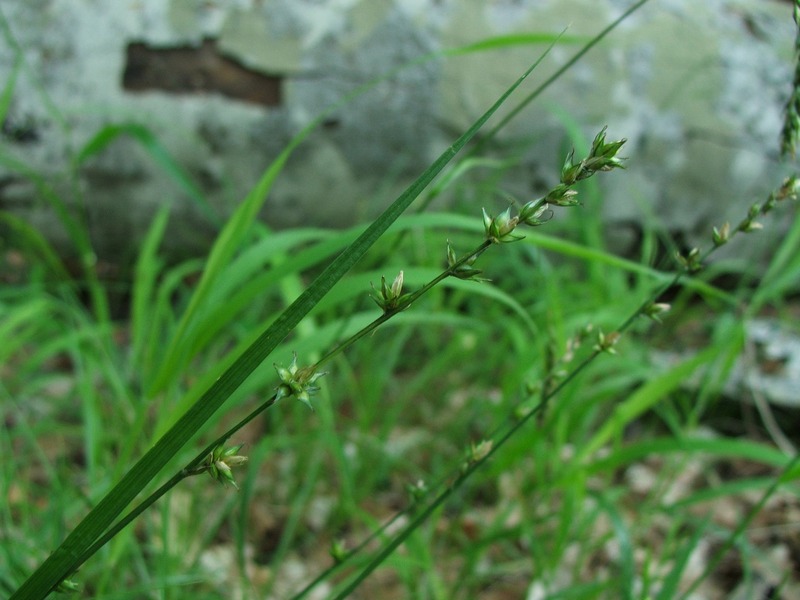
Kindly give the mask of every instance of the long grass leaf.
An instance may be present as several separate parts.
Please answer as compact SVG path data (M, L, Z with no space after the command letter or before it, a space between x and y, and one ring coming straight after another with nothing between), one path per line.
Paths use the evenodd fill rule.
M581 463L592 454L620 434L629 423L649 409L671 392L677 389L686 382L694 371L704 365L710 364L723 349L719 344L708 348L670 369L666 372L651 379L628 398L617 405L610 416L599 430L581 450L575 463Z
M721 458L741 458L780 468L786 467L790 459L778 449L756 442L743 439L684 437L679 438L669 437L644 440L612 450L608 456L595 460L584 468L589 475L615 470L650 456L666 456L672 454L691 454L700 453Z
M359 87L338 103L318 116L294 137L270 166L225 226L211 251L206 268L178 327L178 333L170 343L160 370L148 392L149 396L163 390L170 381L172 373L180 372L180 366L186 363L191 352L185 345L183 335L194 322L219 274L227 265L234 252L240 247L243 239L273 184L291 154L331 113L383 80L389 79L401 71L430 61L449 53L457 54L484 51L480 46L484 44L488 47L501 48L513 42L502 35L500 38L488 38L467 46L430 53L407 63ZM562 34L537 34L524 43L536 44L549 41L551 48L563 38ZM513 44L522 43L518 37Z
M15 58L14 65L7 79L4 87L2 93L0 93L0 122L5 122L5 121L10 105L16 85L16 81L22 64L22 57L21 53L18 53Z
M68 282L70 278L69 274L56 251L40 231L19 217L11 213L0 212L0 223L4 223L8 228L18 236L20 241L30 253L48 267L54 278L61 281Z
M618 560L620 571L617 581L618 588L616 597L622 599L633 599L634 577L636 571L633 544L628 526L614 502L601 493L591 493L592 497L596 499L599 505L607 514L611 523L618 546L619 555Z
M87 227L73 216L65 201L45 179L25 162L15 157L0 147L0 163L12 170L17 172L32 182L41 196L56 213L60 222L66 230L80 257L84 275L87 281L96 319L101 322L108 322L110 318L107 294L98 281L96 270L96 258Z
M573 66L587 53L612 31L649 0L640 0L627 9L615 20L585 44L582 48L525 98L498 122L471 152L476 153L491 139L513 119L527 106Z
M511 47L523 45L546 44L571 44L586 43L590 38L587 36L578 36L558 35L547 32L539 32L535 33L525 33L504 35L487 38L474 43L444 51L444 55L459 55L498 49L505 49Z
M136 123L120 123L105 126L98 131L76 154L73 165L77 168L93 156L97 155L116 139L123 136L127 136L136 141L150 156L154 162L195 204L211 223L219 223L219 217L210 205L199 187L159 141L150 129L143 125Z
M155 322L151 310L155 308L154 297L155 285L161 268L157 255L158 249L166 228L169 216L169 207L163 207L156 216L145 238L135 266L132 299L131 319L132 347L131 355L133 365L141 365L144 346L148 337L148 333Z
M345 273L350 270L445 166L470 140L543 59L544 54L499 97L497 101L376 219L358 239L333 261L295 301L177 422L131 469L122 479L77 526L63 542L12 596L12 600L37 600L43 597L79 566L79 559L137 495L161 470L164 465L184 446L217 410ZM293 149L303 139L300 135L284 151L264 176L244 206L244 211L235 217L231 228L226 227L221 236L242 237L239 228L248 227L260 203L252 198L270 184ZM238 244L233 243L216 246L221 249L209 259L209 270L222 268Z
M707 533L708 523L707 519L697 528L691 537L683 544L676 554L674 559L674 563L669 573L665 576L660 590L656 600L671 600L678 597L679 586L682 578L689 564L690 558L697 548L702 538Z

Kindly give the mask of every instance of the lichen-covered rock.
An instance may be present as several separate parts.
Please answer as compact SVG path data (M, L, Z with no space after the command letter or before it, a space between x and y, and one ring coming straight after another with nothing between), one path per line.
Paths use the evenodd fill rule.
M171 249L182 254L200 251L210 240L215 227L197 201L135 139L121 137L83 163L76 183L66 177L76 152L107 124L144 124L197 185L219 219L228 214L293 135L322 110L362 84L429 53L467 45L489 37L567 31L517 97L523 98L632 4L618 0L322 0L219 3L191 0L92 3L14 0L3 3L2 12L13 38L0 41L0 81L6 83L14 70L16 43L25 58L2 131L4 150L44 178L75 209L82 203L97 253L115 261L134 252L158 204L173 208ZM649 0L503 130L489 151L496 155L518 157L519 165L503 174L502 187L524 199L554 182L562 155L578 134L586 141L606 123L612 138L627 137L628 172L604 179L604 204L583 210L601 210L610 230L656 217L667 230L684 232L692 242L726 219L737 220L743 208L777 185L782 171L777 152L783 105L790 91L793 34L790 3L773 0ZM408 183L472 121L547 47L540 42L435 58L398 71L361 96L337 109L296 153L264 203L263 218L275 227L310 222L339 225L370 216ZM64 233L36 184L0 160L0 204L30 219L52 239L66 245ZM499 200L476 198L476 210Z

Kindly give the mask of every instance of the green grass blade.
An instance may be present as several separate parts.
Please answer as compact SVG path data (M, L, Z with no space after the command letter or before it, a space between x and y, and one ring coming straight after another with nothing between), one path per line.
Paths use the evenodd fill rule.
M163 207L159 212L151 225L143 243L142 248L135 266L132 298L131 321L132 349L131 353L133 366L141 366L144 347L151 327L155 322L152 311L157 305L154 301L155 287L161 268L160 262L157 255L159 246L164 234L169 217L169 207Z
M197 206L211 223L219 223L219 217L208 203L202 192L189 175L174 159L148 128L140 124L134 123L122 123L103 127L80 149L74 160L74 168L79 167L87 160L100 152L116 139L123 136L128 136L140 144L153 160L178 186Z
M718 345L708 348L649 381L625 400L617 405L610 416L599 430L581 450L576 459L576 464L582 463L591 455L620 434L631 421L652 407L669 393L677 389L686 382L694 371L704 365L710 364L724 348Z
M537 33L525 33L497 36L484 39L474 43L444 51L444 55L459 55L498 49L505 49L511 47L522 45L545 44L552 44L556 43L565 44L572 44L585 43L589 38L586 36L576 36L558 35L550 33L539 32Z
M614 450L607 456L594 461L586 467L587 474L591 475L604 472L610 472L651 456L666 456L672 454L689 454L700 453L719 458L740 458L783 469L790 459L778 449L756 442L743 439L686 437L681 438L661 437L630 444Z
M45 297L38 297L20 306L9 308L0 303L0 338L3 342L0 352L0 364L5 365L10 357L18 352L20 348L34 340L38 329L35 324L51 318L53 308L50 300Z
M633 599L634 577L636 570L633 544L629 529L614 502L601 493L592 493L591 495L598 503L601 508L609 517L619 549L619 556L618 560L620 572L617 581L618 589L616 597L622 599Z
M14 65L3 89L2 93L0 93L0 122L4 122L8 112L15 87L18 74L22 65L22 57L20 53L18 53L15 58Z
M501 38L488 38L474 44L457 48L443 53L439 51L425 55L401 66L387 74L361 86L318 117L293 138L268 169L228 222L212 248L206 268L188 307L180 321L177 334L170 343L160 370L148 392L149 396L161 391L170 383L172 373L180 372L180 365L185 363L191 350L185 346L183 334L192 326L221 271L226 268L233 254L240 246L275 179L292 153L305 139L329 114L381 81L386 79L405 69L436 59L449 52L457 54L482 51L481 44L499 48L512 42ZM548 50L538 59L537 64L555 44L561 42L562 34L536 34L528 43L539 43L546 41L550 43ZM522 43L518 38L515 43Z
M758 289L755 293L749 307L750 314L757 314L762 306L769 301L774 301L784 295L798 289L798 279L797 275L800 270L800 254L798 250L800 246L800 219L795 218L789 231L783 236L780 245L772 256L766 272L761 279Z
M227 399L265 359L346 272L350 270L456 154L460 151L542 60L546 52L515 82L503 93L495 103L372 223L357 240L335 259L293 303L178 421L131 469L122 479L76 527L64 541L12 596L12 600L37 600L43 597L79 566L79 558L161 470L166 463L184 446ZM240 227L249 227L260 203L252 198L270 184L289 154L301 142L302 136L288 146L264 176L248 200L221 235L241 237ZM221 259L226 264L236 244L215 245L207 272L222 268Z
M580 243L533 231L524 231L524 238L520 243L527 243L542 249L587 262L594 262L628 272L649 277L658 283L666 283L673 280L675 274L661 271L647 265L620 257L608 252L589 247ZM447 227L467 232L483 233L483 225L480 219L459 214L436 213L403 217L409 221L414 220L421 226L432 227ZM684 277L681 285L698 293L707 298L716 299L730 306L736 306L738 301L735 296L697 278Z
M206 299L212 292L219 275L228 265L232 256L244 238L274 181L293 151L316 125L318 121L314 121L296 136L269 167L255 187L248 195L225 226L213 246L201 278L189 304L180 321L176 333L173 337L159 371L151 388L147 391L148 395L153 395L164 388L172 379L174 373L180 372L189 350L186 346L186 332L193 323Z
M682 546L676 554L673 567L664 579L657 600L670 600L678 597L680 582L689 564L690 559L704 535L706 535L708 526L708 520L705 520L695 531L691 537Z
M57 253L48 240L42 235L41 231L17 216L6 212L0 212L0 224L5 224L9 231L14 233L18 237L20 245L33 256L46 265L52 277L57 280L66 282L70 281L70 276Z
M477 153L487 141L491 139L536 98L565 73L606 36L649 0L641 0L626 10L615 20L583 46L579 51L560 67L546 80L527 96L494 126L471 153Z
M219 333L237 319L242 311L264 296L265 291L285 278L323 261L328 262L358 236L346 234L330 236L332 232L317 232L309 230L297 232L280 232L265 238L238 255L218 278L193 322L182 332L181 345L183 351L174 367L177 372L184 372L185 366L217 337ZM292 260L279 265L273 263L278 253L292 251ZM309 241L317 241L310 248L297 250L296 246ZM145 389L152 388L153 381L146 376L143 380ZM318 242L320 238L332 238Z
M25 163L7 152L4 148L0 147L0 163L31 181L41 196L56 213L59 220L66 230L71 240L79 254L84 276L88 286L92 306L96 319L101 322L109 322L110 315L106 291L100 284L97 277L96 268L97 260L87 228L72 216L71 212L66 203L46 181L43 177Z
M704 488L692 493L688 496L672 503L665 507L668 511L673 511L699 504L711 505L708 503L730 496L744 496L752 493L756 491L767 489L774 484L775 480L774 476L740 479L720 483L716 483L713 487Z
M739 541L754 519L761 511L767 502L778 490L781 486L796 479L800 473L800 455L795 455L780 475L775 478L771 486L765 490L758 501L739 522L736 528L708 561L703 572L697 577L681 597L684 600L691 597L702 582L714 571L725 556Z

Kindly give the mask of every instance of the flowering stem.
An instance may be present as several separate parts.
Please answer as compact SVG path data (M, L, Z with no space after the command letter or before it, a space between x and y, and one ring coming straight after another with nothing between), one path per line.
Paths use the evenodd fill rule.
M542 414L549 402L593 362L601 353L608 352L607 348L597 347L552 387L543 391L540 403L520 415L513 414L488 437L487 451L479 457L465 464L461 463L455 475L441 480L435 487L442 490L403 529L372 557L362 570L335 599L346 599L369 574L379 566L438 508L464 484L466 480L528 422L536 415ZM722 245L713 239L713 244L705 252L693 251L695 258L691 264L685 264L668 283L661 286L646 299L614 332L617 336L629 329L640 316L649 314L648 310L664 292L681 281L687 275L699 270L701 263ZM775 207L776 203L786 199L796 199L800 184L798 176L791 176L762 204L751 208L747 216L729 236L758 230L751 225L758 214L765 215ZM310 583L297 595L293 596L293 600L299 600L315 587ZM325 574L330 575L344 564L344 560L326 570ZM410 511L410 505L398 513L388 523L395 522L399 516ZM794 467L800 458L795 457L779 481ZM777 489L777 481L764 496L762 502ZM366 545L362 543L347 556L347 560ZM741 526L730 540L735 540L743 528ZM313 583L321 582L324 577L317 577ZM695 587L704 578L699 578L695 583ZM720 560L721 552L714 559ZM730 549L731 541L724 550Z
M426 293L445 279L453 275L458 268L481 255L493 242L486 240L471 252L459 259L430 281L414 292L408 295L398 306L384 311L384 313L353 335L339 344L327 353L314 364L312 369L316 370L335 356L359 340L372 332L397 314L405 310Z
M800 0L794 0L793 17L796 26L794 50L795 58L795 66L792 88L784 110L784 123L781 135L781 154L794 159L796 152L796 148L800 134Z
M190 462L122 518L109 528L105 534L99 538L80 556L78 564L83 564L103 546L148 508L175 486L186 478L201 472L198 467L216 448L227 441L231 436L250 422L257 416L275 403L276 398L274 394L272 397L260 405L245 417L208 445Z
M260 405L245 417L212 442L191 461L116 523L88 549L80 557L79 564L82 564L142 513L175 486L186 478L204 471L200 466L213 451L260 414L276 403L277 393ZM492 243L487 240L443 271L435 278L405 298L403 302L395 308L386 312L329 352L313 365L311 371L315 371L333 357L376 329L391 318L407 308L436 285L454 273L456 269L484 252Z
M573 153L569 154L563 167L559 184L545 197L526 203L518 215L511 217L510 208L494 218L483 212L486 237L475 249L457 260L448 242L447 256L448 266L436 277L411 294L402 294L402 272L389 287L382 278L380 297L375 299L383 309L383 314L330 351L314 364L308 367L298 368L296 354L289 368L275 366L282 382L275 394L212 443L165 483L127 514L116 522L80 556L79 565L84 562L145 510L186 477L208 471L217 481L235 483L229 467L246 462L246 457L236 455L240 447L225 448L224 444L232 435L281 398L292 396L311 406L309 398L318 388L312 384L324 374L318 371L319 367L405 309L449 276L475 280L480 272L470 266L491 245L512 242L523 238L513 233L518 225L538 226L546 223L553 214L547 206L574 206L576 193L572 188L577 181L587 178L600 171L608 171L622 167L622 160L616 156L625 140L606 143L604 127L594 139L589 156L577 162L573 162ZM601 336L599 351L610 351L619 334L613 333L608 336L608 342ZM485 454L469 464L477 464L493 452L488 446ZM551 395L562 386L557 386Z

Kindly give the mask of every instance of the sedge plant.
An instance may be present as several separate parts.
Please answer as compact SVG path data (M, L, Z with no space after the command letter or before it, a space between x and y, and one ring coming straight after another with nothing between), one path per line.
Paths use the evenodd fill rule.
M465 254L458 254L449 241L443 252L447 268L412 292L407 289L414 270L406 265L390 283L382 277L372 296L382 314L356 326L354 331L320 358L299 367L297 355L290 362L276 366L278 387L274 394L243 419L218 436L163 484L126 514L123 509L146 484L141 477L125 476L121 487L86 517L95 520L101 507L121 519L109 519L107 515L92 525L81 525L14 597L41 597L50 589L69 590L81 576L74 570L111 541L166 492L193 475L208 474L219 482L237 485L236 470L245 467L248 458L234 435L279 400L294 398L307 405L320 386L320 377L358 341L377 334L379 326L403 321L412 305L435 288L451 283L480 281L487 274L478 259L486 259L489 247L516 242L515 247L531 243L551 244L576 253L581 249L567 249L563 242L528 233L526 240L519 239L522 226L539 226L551 219L553 207L577 205L574 184L598 171L620 167L616 154L623 141L606 143L603 131L595 139L589 155L575 163L571 155L563 166L559 184L541 199L526 203L518 210L507 209L494 216L484 210L483 221L475 224L482 231L483 241ZM362 551L378 538L386 541L380 550L360 564L365 565L336 589L336 597L345 597L364 581L370 572L387 562L401 544L410 543L441 506L489 464L489 459L501 460L500 450L513 445L523 427L537 416L541 425L546 427L550 416L561 408L550 401L556 393L569 394L568 382L574 383L600 356L616 352L625 332L645 316L655 320L663 319L668 306L660 298L661 293L689 274L688 287L705 285L697 278L708 255L694 250L680 255L681 274L673 281L669 276L628 318L601 331L581 328L566 353L555 352L550 365L525 396L517 400L503 427L469 443L466 456L439 485L418 481L409 490L415 502L391 521L394 525L410 514L412 520L395 536L380 528L357 547ZM477 129L472 128L424 176L370 229L352 234L353 245L323 273L322 282L312 286L254 342L259 352L249 355L246 364L231 359L222 366L229 368L209 373L207 381L213 393L184 397L175 413L190 417L159 423L159 433L179 432L186 442L212 412L208 402L221 403L235 388L234 382L243 379L248 369L253 370L310 307L322 304L322 295L388 226ZM583 472L581 466L609 443L619 438L622 427L655 405L667 389L676 389L693 371L711 359L709 353L674 370L613 407L613 417L595 432L574 459L565 465L563 479ZM148 380L148 394L170 392L170 370L181 372L186 348L201 346L204 328L196 326L199 318L205 316L199 300L179 323L177 340L195 340L184 348L168 348L165 360ZM735 233L756 232L759 216L771 212L781 201L795 196L796 181L791 178L763 204L755 206L738 226L719 224L713 232L712 249L727 243ZM765 489L764 502L780 486L792 480L796 470L784 457L766 453L764 448L738 444L734 451L745 451L785 471ZM145 456L152 464L138 463L138 474L155 475L179 445L174 441ZM231 239L250 226L257 202L246 202L246 209L237 215L220 237ZM328 580L334 571L358 563L360 554L338 544L332 550L336 568L322 574L318 581ZM626 540L625 523L611 501L598 494L598 509L612 520L617 539ZM234 251L230 246L212 255L206 267L209 274L227 269ZM632 589L634 566L630 545L622 544L626 589ZM683 562L667 578L658 597L669 598L669 590L676 591ZM263 193L280 170L289 150L266 175L253 197ZM145 340L147 294L138 300L140 340ZM156 243L167 221L162 213L153 230L148 256L154 257ZM697 440L668 445L663 439L661 447L677 452L688 447L709 449ZM204 293L213 295L217 280L210 276L199 284ZM575 351L588 348L590 356L572 368ZM630 457L620 450L604 464L621 464ZM136 355L158 352L151 344L139 343ZM741 539L746 520L729 538L730 546ZM681 547L679 554L687 560L696 538ZM149 293L169 295L170 284L158 291L151 280ZM336 251L345 246L341 240L326 239ZM308 231L309 239L326 240L321 233ZM181 278L176 272L171 289L180 286ZM233 358L247 346L249 340L232 353ZM719 454L735 452L717 445ZM141 270L142 283L146 281L147 268ZM131 446L125 450L130 457L135 452ZM221 375L224 382L218 386L215 378ZM183 275L198 268L189 265ZM474 285L473 289L492 288ZM201 411L197 403L207 405ZM644 443L638 451L645 453ZM654 441L649 447L660 447ZM301 357L310 353L299 351Z
M454 249L448 244L446 254L448 266L441 274L413 293L403 293L403 271L388 285L384 278L373 299L383 311L380 316L326 354L313 365L298 368L296 355L288 367L275 366L281 382L274 395L233 426L129 513L120 519L77 558L79 564L83 563L157 500L188 476L207 473L221 483L229 483L236 487L232 468L246 463L246 457L239 454L242 445L225 446L231 437L265 410L284 398L294 398L311 407L310 397L318 391L317 380L325 374L319 369L334 357L410 306L425 294L448 277L479 281L480 271L473 266L478 257L492 245L508 243L522 239L515 231L518 226L540 226L552 217L552 207L577 206L575 184L601 171L609 171L622 166L621 159L616 156L625 141L606 142L604 129L595 137L589 156L575 163L573 153L568 156L562 169L560 183L543 197L525 204L516 215L512 216L510 208L495 217L482 213L486 239L469 253L457 258ZM58 584L57 589L62 590L72 589L77 584L67 577Z
M671 280L653 292L629 317L611 332L596 331L589 355L568 371L554 369L548 374L547 386L541 386L538 396L521 400L504 425L488 437L472 444L466 452L466 458L449 478L433 485L420 482L410 489L414 502L385 525L380 531L386 531L403 513L411 516L410 522L388 540L349 581L336 592L335 599L348 598L371 572L379 566L469 480L471 476L523 428L533 418L542 416L551 400L597 358L604 354L614 355L621 336L643 316L660 324L670 309L669 304L657 300L669 289L677 285L684 277L700 272L705 261L720 247L728 243L734 235L756 232L763 228L759 218L768 215L782 202L797 200L800 189L800 180L795 176L789 178L762 203L752 205L743 219L735 226L726 223L712 229L710 246L703 252L696 248L675 257L680 268ZM461 260L456 260L449 244L447 250L449 268L442 275L476 280L482 273L474 267L475 259L491 245L514 242L523 239L517 229L520 225L539 226L551 217L550 206L576 206L578 202L572 186L577 179L588 177L598 170L609 170L623 166L616 154L625 140L605 144L603 130L594 140L590 156L576 164L568 157L561 174L561 183L543 198L528 203L513 217L510 209L493 218L484 212L485 242ZM705 572L695 580L682 597L688 597L707 576L745 530L746 526L782 484L792 481L800 472L800 454L784 461L783 470L709 564ZM575 462L580 463L610 440L614 428L642 413L647 406L633 398L615 408L625 419L611 419L583 449ZM402 295L402 271L388 288L383 280L378 302L388 316L405 309L420 293ZM371 537L348 552L338 545L331 550L337 562L293 597L302 598L364 549ZM678 578L672 577L659 593L658 598L676 597ZM569 349L567 362L571 362L573 349Z
M212 383L210 387L168 430L89 513L64 541L11 597L16 598L38 598L66 583L79 566L107 540L106 534L124 509L161 469L262 362L280 342L379 238L444 167L466 144L536 67L538 60L451 146L369 227L323 271L321 275ZM232 256L234 245L223 242L241 235L240 231L249 226L265 193L296 145L322 120L322 116L303 131L283 152L220 234L220 240L209 258L199 285L200 291L209 292L213 277ZM218 478L227 479L228 467L240 460L234 452L215 445L162 486L161 490L170 489L175 481L195 472L206 469ZM293 394L309 392L314 375L305 370L294 374L289 367L290 380L284 383ZM195 303L188 307L176 340L190 331L191 318L199 308ZM155 379L153 393L164 386L164 370ZM276 400L272 398L259 412ZM201 293L193 295L194 301L201 297ZM139 514L137 507L130 518Z

